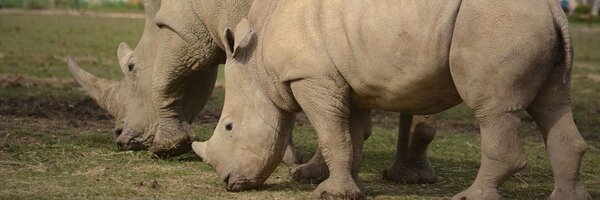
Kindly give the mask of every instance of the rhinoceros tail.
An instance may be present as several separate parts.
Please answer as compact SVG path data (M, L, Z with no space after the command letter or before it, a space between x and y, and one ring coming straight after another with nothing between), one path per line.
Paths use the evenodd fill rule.
M573 52L574 54L572 43L569 25L568 20L564 12L556 0L549 0L551 11L554 17L554 21L557 28L557 31L562 40L561 42L564 53L563 68L564 66L562 81L563 85L567 85L570 82L573 65Z

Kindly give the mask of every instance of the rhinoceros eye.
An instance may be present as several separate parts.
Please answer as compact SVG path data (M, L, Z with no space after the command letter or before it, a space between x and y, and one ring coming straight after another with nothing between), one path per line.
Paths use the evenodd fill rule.
M136 64L131 63L127 65L128 69L129 73L130 72L134 69L135 65Z
M231 131L233 128L233 124L231 123L226 123L225 128L227 131Z

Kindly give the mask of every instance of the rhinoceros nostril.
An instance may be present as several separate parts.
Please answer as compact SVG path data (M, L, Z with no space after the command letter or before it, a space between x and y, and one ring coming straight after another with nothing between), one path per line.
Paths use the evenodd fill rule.
M114 135L115 137L119 137L122 133L123 129L115 129L114 131Z
M229 181L231 174L229 174L231 173L227 174L223 180L223 181L225 184L228 190L229 188L230 190Z

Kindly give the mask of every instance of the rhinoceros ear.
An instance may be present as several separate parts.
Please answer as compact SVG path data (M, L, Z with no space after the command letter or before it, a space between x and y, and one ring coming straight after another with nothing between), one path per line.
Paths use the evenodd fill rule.
M130 47L124 42L122 42L118 45L117 50L117 56L119 61L119 65L121 69L123 74L126 75L130 72L135 68L135 63L131 61L134 54Z
M244 18L240 22L236 27L234 32L229 28L226 29L223 35L222 42L225 48L226 53L229 58L235 58L251 47L251 46L254 41L255 36L254 32L251 28L248 20Z
M120 66L123 66L128 60L132 52L132 51L128 44L124 42L120 42L117 48L117 55L119 62Z

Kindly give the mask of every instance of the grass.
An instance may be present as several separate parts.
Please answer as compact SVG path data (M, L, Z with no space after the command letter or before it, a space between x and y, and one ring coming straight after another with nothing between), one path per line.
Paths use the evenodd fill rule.
M227 192L217 178L213 169L191 154L165 160L154 159L146 152L118 152L111 137L112 121L99 117L87 117L78 103L86 97L72 81L64 60L69 55L75 57L81 66L94 73L106 78L118 79L122 76L115 55L117 43L123 40L134 46L143 28L143 20L57 16L0 15L0 103L8 106L0 105L0 193L0 199L32 198L69 199L73 198L118 199L285 199L308 199L316 185L295 183L287 175L291 165L281 165L261 189L237 193ZM450 197L469 186L474 179L479 165L479 137L475 121L470 110L461 105L440 114L439 133L428 152L440 178L439 183L426 185L409 185L395 184L381 179L381 173L392 163L396 140L394 115L386 119L392 124L378 123L365 147L365 161L360 174L366 185L369 197L375 199L441 199ZM600 40L600 25L574 24L573 30L576 53L573 86L574 112L578 126L590 145L582 165L582 179L595 200L600 198L600 129ZM528 166L504 184L500 190L506 199L546 199L553 190L553 182L550 164L538 131L530 118L524 117L523 136L528 159ZM314 132L309 125L295 127L294 138L304 157L307 161L316 147ZM27 87L22 84L3 86L6 76L23 77L27 80L62 81L67 83L56 86L36 85ZM217 89L204 112L218 112L223 99L223 89ZM216 123L197 124L197 132L203 140L209 137ZM37 113L35 109L46 109L45 104L30 105L29 101L36 102L41 100L55 102L48 113ZM20 101L26 102L8 109L12 103Z
M0 15L0 39L0 53L2 58L0 62L0 74L18 74L39 77L55 77L64 78L71 77L64 60L68 56L72 56L83 67L93 73L106 78L118 78L122 77L116 57L116 48L120 41L125 41L133 48L140 37L143 27L143 20L135 19L100 18L80 16L76 17L66 16L46 16L42 17L31 15Z
M134 4L123 2L107 0L103 0L98 4L91 5L88 1L79 1L79 4L77 4L76 0L54 0L54 7L49 1L45 0L2 0L0 3L0 8L25 9L33 10L56 9L70 9L85 10L101 12L120 12L139 13L143 13L143 0L138 4Z

